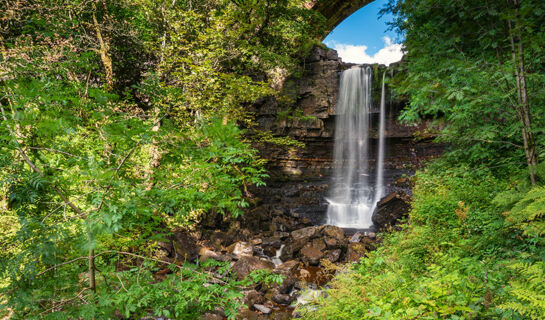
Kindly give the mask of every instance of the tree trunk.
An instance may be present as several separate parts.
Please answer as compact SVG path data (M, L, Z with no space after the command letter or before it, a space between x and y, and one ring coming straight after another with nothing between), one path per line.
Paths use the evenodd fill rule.
M93 12L92 16L95 29L96 35L99 41L100 50L96 50L101 54L101 59L105 69L105 73L107 89L110 90L113 88L114 82L113 71L113 67L111 58L109 54L109 49L107 44L103 39L99 24L98 24L95 13Z
M89 252L88 264L89 264L88 268L89 272L89 289L93 291L96 291L96 285L95 270L94 251L92 248Z
M514 29L511 20L507 20L508 24L512 58L515 71L517 94L517 105L516 109L517 115L521 124L521 130L525 154L529 170L530 180L532 185L536 185L535 172L535 167L537 164L537 159L535 142L531 126L531 118L530 107L527 88L524 58L524 48L521 35L518 9L519 5L518 0L514 0L516 17L514 21L516 27ZM517 43L515 43L515 34L516 32Z

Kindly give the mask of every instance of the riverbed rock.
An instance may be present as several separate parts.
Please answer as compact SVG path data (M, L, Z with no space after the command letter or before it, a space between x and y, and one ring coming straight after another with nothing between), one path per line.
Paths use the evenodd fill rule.
M378 202L375 210L372 216L372 220L374 224L379 230L383 230L398 223L400 219L404 218L408 213L410 209L409 199L410 200L409 195L402 191L398 191L389 194Z
M343 229L337 226L328 225L324 227L322 232L325 236L336 239L340 241L343 241L345 237L345 233Z
M276 303L284 305L289 305L296 299L288 294L279 292L280 291L276 289L272 289L270 293L266 296L269 296L271 301L272 300Z
M357 232L349 239L349 243L356 243L360 242L361 239L363 235L359 232Z
M313 244L307 244L300 252L302 261L308 264L313 265L318 265L320 261L320 259L324 256L324 252L323 252L318 248L311 245Z
M354 262L358 261L363 257L364 257L367 252L367 249L365 245L361 243L349 243L346 255L346 262Z
M196 238L190 234L183 232L175 232L173 236L173 242L172 240L174 251L174 255L176 260L181 261L192 261L198 258L199 248Z
M289 275L295 273L299 264L299 262L295 260L289 260L277 266L274 270L274 272L280 274L285 275Z
M242 280L252 271L257 270L266 269L273 270L275 266L271 261L265 260L255 256L242 256L232 267L233 272L237 275L237 279Z
M253 306L255 310L256 310L263 313L264 314L269 314L273 311L271 309L263 305L259 304L254 304Z
M199 250L199 260L202 262L211 259L224 262L229 261L233 258L231 256L224 254L220 254L207 248L203 247Z
M228 247L228 252L232 254L236 257L239 258L243 256L252 256L254 251L254 247L251 243L239 241Z
M333 263L337 262L340 259L342 252L340 249L337 249L333 250L328 250L325 254L324 258L329 261Z
M302 240L308 240L317 235L318 231L318 227L314 226L310 226L312 227L306 227L301 229L295 230L291 232L291 236L295 241Z
M246 292L244 292L244 296L243 300L245 304L249 307L251 307L255 304L262 304L266 302L265 298L262 293L261 293L256 290L250 290Z

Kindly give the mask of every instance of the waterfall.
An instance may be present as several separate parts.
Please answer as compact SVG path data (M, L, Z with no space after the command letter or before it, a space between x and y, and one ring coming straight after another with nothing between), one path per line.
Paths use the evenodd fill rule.
M377 167L377 178L373 188L369 180L369 130L371 122L372 100L372 71L370 67L362 67L345 70L341 76L334 138L334 172L332 180L332 187L328 198L327 223L341 227L362 228L369 228L372 224L371 217L376 203L382 194L383 186L383 164L385 145L384 136L385 126L384 75L382 88Z
M384 163L385 141L385 113L386 109L385 102L385 84L386 70L383 74L382 82L381 95L379 121L379 141L377 161L376 168L377 180L376 178L375 196L375 200L373 205L373 209L376 204L382 197L384 192L383 188L384 188L383 178L384 172Z

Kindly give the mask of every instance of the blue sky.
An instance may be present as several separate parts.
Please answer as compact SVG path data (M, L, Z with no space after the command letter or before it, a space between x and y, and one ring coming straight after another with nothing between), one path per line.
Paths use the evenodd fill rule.
M327 46L336 49L344 62L365 63L378 63L387 64L400 60L402 55L401 50L401 45L394 42L399 38L395 32L391 31L387 31L388 27L386 23L392 20L392 16L388 14L378 19L380 10L389 0L377 0L360 9L347 18L336 27L323 41Z

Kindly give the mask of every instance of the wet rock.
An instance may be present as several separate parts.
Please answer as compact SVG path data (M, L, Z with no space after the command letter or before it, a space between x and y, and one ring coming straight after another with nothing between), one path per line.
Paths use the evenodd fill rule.
M264 318L262 317L266 317L255 311L250 310L248 309L242 308L237 317L237 319L244 320L259 320Z
M326 238L325 241L325 243L328 249L334 249L341 248L345 246L345 242L344 241L340 241L334 238Z
M310 226L312 227L308 227L296 230L291 232L291 237L296 241L304 239L310 239L318 234L318 227L314 226Z
M249 307L251 307L255 304L262 304L266 301L264 296L259 292L255 290L251 290L244 293L244 295L245 295L243 300L245 304Z
M347 262L354 262L358 261L363 257L364 257L367 252L366 246L364 244L360 243L349 243L346 255L346 258Z
M291 260L278 265L273 271L275 273L284 276L284 278L281 284L274 285L273 287L278 290L279 293L285 294L289 293L295 284L296 280L295 276L294 276L297 270L299 265L299 261Z
M376 233L374 232L366 232L365 231L364 236L370 239L376 239Z
M216 230L211 234L208 237L210 245L214 247L215 250L220 251L222 250L222 248L226 247L233 243L233 235L223 231L219 230Z
M206 260L211 259L218 261L226 262L231 260L231 256L222 254L220 254L207 248L202 247L199 251L199 259L201 262Z
M322 251L317 248L316 248L311 245L306 245L300 252L302 261L311 265L318 265L320 261L320 259L325 255Z
M314 248L321 251L325 249L326 248L326 244L325 244L323 239L319 238L316 238L312 240L311 245Z
M271 246L266 246L268 247L263 248L263 254L269 257L275 257L276 255L277 249Z
M286 275L290 275L294 273L297 269L299 265L299 262L295 260L289 260L279 265L274 269L275 273Z
M268 269L272 270L276 266L270 261L266 260L253 256L242 256L232 267L233 272L237 275L237 279L241 280L245 278L249 273L255 270Z
M381 199L377 204L377 206L372 216L372 220L375 225L378 228L382 230L387 228L387 227L396 225L398 221L407 215L410 209L409 196L405 192L400 191L394 192Z
M363 235L359 232L357 232L349 239L349 243L356 243L360 242L361 239Z
M273 311L271 309L263 305L259 304L254 304L253 306L255 310L256 310L263 313L264 314L269 314Z
M274 237L280 239L284 239L288 238L290 234L287 232L275 232L273 236Z
M278 292L276 289L273 289L270 295L270 298L273 302L284 305L288 305L296 299L288 294Z
M282 244L282 242L280 238L278 237L272 237L268 238L265 238L263 241L262 245L263 247L270 246L275 248L276 249L280 248L280 247Z
M337 249L333 250L328 250L326 253L324 258L329 261L333 263L337 262L340 259L342 252L340 249Z
M297 280L293 274L285 274L282 283L274 286L278 291L279 293L284 294L289 294L293 288Z
M232 245L228 247L228 252L239 258L243 256L253 256L254 249L253 245L247 242L237 242Z
M325 236L336 239L339 241L343 241L345 237L345 234L343 229L339 227L335 226L334 226L329 225L325 226L322 232Z
M197 239L193 236L187 233L183 232L175 232L173 236L173 242L172 240L174 251L174 255L176 260L181 261L192 261L198 258L199 247L197 243Z

